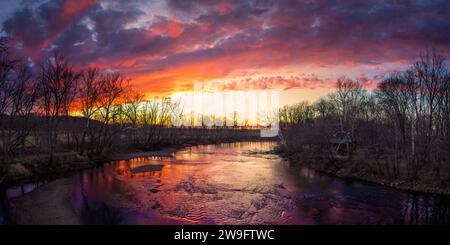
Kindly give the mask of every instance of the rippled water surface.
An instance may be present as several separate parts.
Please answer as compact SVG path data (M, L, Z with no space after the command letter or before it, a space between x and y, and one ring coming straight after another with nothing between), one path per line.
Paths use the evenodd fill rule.
M295 167L275 155L265 153L274 147L276 143L266 142L246 142L192 147L179 151L171 158L149 157L113 162L97 169L84 171L75 177L71 199L73 205L84 223L95 224L268 224L383 224L450 223L450 202L448 198L419 195L359 182L349 182L319 174L304 168ZM164 164L163 169L131 175L131 169L148 164Z

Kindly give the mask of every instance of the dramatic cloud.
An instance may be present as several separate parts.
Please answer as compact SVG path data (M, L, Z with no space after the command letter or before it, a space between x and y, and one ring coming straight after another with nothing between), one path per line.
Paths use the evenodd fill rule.
M132 77L136 86L149 93L168 93L186 89L197 81L223 80L236 82L224 84L224 89L238 88L238 81L251 80L254 87L286 89L297 88L309 89L317 87L331 86L332 79L345 74L364 81L373 87L377 77L389 70L402 68L427 48L434 47L448 53L450 49L450 2L445 0L439 1L412 0L408 1L373 0L325 1L321 0L297 1L292 0L242 1L233 0L219 1L206 0L187 1L181 0L151 1L87 0L76 1L57 0L53 1L25 1L0 19L3 23L3 32L11 37L19 54L36 62L58 49L67 56L78 66L89 65L120 72ZM314 75L305 78L305 73Z

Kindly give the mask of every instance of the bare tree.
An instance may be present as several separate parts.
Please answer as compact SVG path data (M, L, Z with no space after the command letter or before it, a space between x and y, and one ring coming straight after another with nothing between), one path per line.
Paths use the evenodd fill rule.
M6 43L6 38L0 41L0 142L1 146L0 159L0 182L1 184L6 168L6 164L13 155L17 154L19 150L23 152L26 146L26 140L29 135L33 125L30 121L30 117L35 104L36 94L35 84L32 78L32 74L26 65L20 61L12 58Z
M0 125L2 141L2 149L0 157L0 185L4 180L7 167L6 164L8 156L7 144L6 135L10 130L6 124L7 120L7 111L9 107L10 109L11 100L10 96L11 92L11 84L8 79L10 75L14 68L16 62L10 58L10 54L7 47L7 40L3 38L0 41Z
M100 71L96 68L89 68L83 72L79 88L78 93L80 108L82 115L86 120L86 123L82 133L80 142L79 146L79 150L80 154L83 154L86 148L87 140L90 142L90 147L92 147L95 131L95 127L92 127L92 121L95 115L100 109L100 102L101 96L103 92L104 82L103 84ZM89 136L89 139L86 138Z
M125 96L123 108L124 110L125 122L136 126L138 125L139 115L139 111L142 106L142 104L144 100L144 94L138 91L134 90L130 90Z
M25 150L26 137L28 137L33 125L30 119L36 98L36 92L34 80L31 80L31 71L23 64L18 64L13 74L11 74L8 99L8 107L6 111L4 111L7 117L3 121L3 125L1 134L3 149L3 153L7 154L15 153L18 149Z
M161 140L163 128L172 126L172 122L174 115L179 113L177 109L178 105L177 103L173 103L170 99L154 99L145 102L140 113L142 124L144 136L144 147L148 147L152 145L159 144Z
M111 148L114 137L125 130L127 126L121 125L120 119L122 114L122 109L120 106L124 101L124 96L129 89L129 80L125 78L121 75L112 73L113 74L105 74L101 76L102 90L98 103L98 111L94 114L94 118L102 123L100 128L96 132L97 135L92 138L95 143L96 141L95 154L103 154Z
M64 118L64 116L68 116L72 103L75 100L77 83L80 77L80 73L76 72L72 66L62 54L56 53L46 61L41 67L41 73L38 79L39 101L39 108L42 113L47 119L47 126L46 124L48 149L51 154L55 153L58 141L58 132L60 124Z
M309 122L314 119L313 118L315 113L315 111L314 107L307 102L301 102L299 103L291 106L287 106L283 107L280 111L280 119L281 123L285 125L294 124L303 124Z
M134 90L130 90L129 92L125 94L124 103L122 106L123 113L124 119L123 117L123 122L132 126L132 129L130 133L134 144L138 144L138 127L140 126L139 117L140 116L139 112L142 106L144 99L144 94L138 91Z

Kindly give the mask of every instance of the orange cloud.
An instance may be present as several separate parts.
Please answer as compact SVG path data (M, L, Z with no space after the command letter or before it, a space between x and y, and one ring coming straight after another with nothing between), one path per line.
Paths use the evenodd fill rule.
M239 89L243 78L252 77L251 85L256 88L311 89L327 85L338 76L347 75L352 78L361 80L367 88L374 88L378 81L374 76L409 64L427 45L435 45L449 52L449 36L446 31L450 25L448 13L444 11L449 5L439 1L435 3L418 3L367 0L363 2L352 0L341 3L317 0L307 1L237 1L233 0L207 1L164 0L155 5L153 1L112 1L110 6L103 6L93 0L63 1L41 1L35 9L25 5L3 23L4 32L12 38L22 56L36 64L58 49L72 61L77 68L92 66L105 70L119 72L133 79L133 84L139 89L150 94L167 94L191 88L194 82L213 81L235 81L224 85L222 89ZM316 74L318 78L301 76L302 72Z

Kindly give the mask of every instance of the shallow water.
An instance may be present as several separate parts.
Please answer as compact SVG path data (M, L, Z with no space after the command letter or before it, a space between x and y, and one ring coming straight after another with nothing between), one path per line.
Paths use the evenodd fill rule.
M305 168L295 167L275 155L262 153L276 146L271 142L246 142L192 147L176 152L172 158L151 157L117 161L96 169L86 170L74 177L71 202L83 223L90 224L450 224L450 199L438 196L414 194L380 186L356 181L345 181L317 173ZM148 164L164 164L163 168L158 171L131 174L131 169Z

